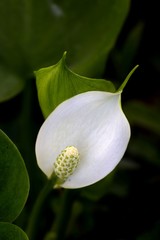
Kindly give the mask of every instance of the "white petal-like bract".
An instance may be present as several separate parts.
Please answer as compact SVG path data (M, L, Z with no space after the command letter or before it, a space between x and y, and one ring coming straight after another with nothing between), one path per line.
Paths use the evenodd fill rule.
M127 147L130 137L130 126L121 108L121 92L117 93L111 93L99 91L91 91L77 95L63 102L51 113L42 126L38 134L36 144L36 155L38 164L42 171L43 171L49 178L54 170L54 163L58 155L68 146L73 146L77 148L80 156L80 159L78 165L72 175L68 177L66 181L61 186L65 188L78 188L90 185L100 180L112 171L122 158Z

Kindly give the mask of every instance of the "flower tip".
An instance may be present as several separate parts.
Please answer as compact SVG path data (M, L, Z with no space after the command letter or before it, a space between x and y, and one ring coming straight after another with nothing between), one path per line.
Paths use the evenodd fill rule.
M64 59L66 59L67 52L66 50L63 54L62 59L66 60Z
M118 89L117 92L120 92L121 90L121 93L128 82L130 78L135 71L139 66L140 65L136 65L129 73L121 85Z

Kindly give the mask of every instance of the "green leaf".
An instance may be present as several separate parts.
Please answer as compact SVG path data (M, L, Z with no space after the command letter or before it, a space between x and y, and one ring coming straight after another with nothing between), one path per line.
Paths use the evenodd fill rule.
M88 76L97 76L101 74L104 69L106 61L110 52L114 46L116 42L118 36L120 32L129 10L130 0L108 0L94 1L96 2L85 0L77 1L75 6L75 0L68 1L62 0L64 1L55 1L60 8L67 14L66 22L65 25L61 25L61 36L66 36L59 41L64 41L63 49L59 52L67 50L69 56L68 57L71 69L76 72L83 75Z
M96 2L85 0L78 1L70 0L55 1L23 0L0 0L0 44L1 48L0 55L0 65L4 65L7 71L13 68L13 72L17 73L26 78L31 76L33 70L43 67L51 65L58 60L65 50L67 50L69 54L69 65L77 73L88 76L96 76L103 71L107 58L117 39L128 13L129 9L130 0L108 0L94 1ZM1 81L5 82L7 80L2 78Z
M10 140L4 132L0 130L0 221L6 221L11 222L16 219L22 210L26 202L28 196L29 188L29 181L28 176L24 162L18 150L11 140Z
M23 88L24 87L24 83L23 79L22 79L17 75L16 75L9 71L9 69L5 69L5 68L0 66L0 102L6 101L7 100L13 97L19 93Z
M35 72L36 76L36 80L38 93L39 102L45 118L46 117L62 102L67 99L76 95L84 92L97 90L113 92L115 91L113 84L109 81L104 80L100 79L93 79L81 76L73 72L67 67L65 63L65 58L66 54L65 52L61 60L55 65L45 68L43 68Z
M3 240L28 240L28 237L27 236L22 229L21 229L17 226L10 223L0 222L0 239Z

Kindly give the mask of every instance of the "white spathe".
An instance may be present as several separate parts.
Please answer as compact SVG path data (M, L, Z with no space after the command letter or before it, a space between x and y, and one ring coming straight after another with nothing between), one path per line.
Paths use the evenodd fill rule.
M36 155L38 164L40 168L49 178L54 170L54 166L53 164L60 152L68 146L73 146L77 148L80 155L80 160L77 167L73 173L61 186L65 188L81 188L92 184L100 180L112 171L122 158L127 147L130 137L130 126L121 108L121 92L115 93L111 93L99 91L91 91L77 95L63 102L51 113L42 126L38 134L36 144Z

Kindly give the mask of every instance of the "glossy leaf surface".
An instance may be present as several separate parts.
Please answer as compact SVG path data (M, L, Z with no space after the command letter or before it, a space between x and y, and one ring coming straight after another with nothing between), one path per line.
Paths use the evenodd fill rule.
M6 221L11 222L16 219L17 216L19 215L23 208L26 202L28 196L29 186L29 181L27 172L22 158L18 150L11 140L9 139L5 133L0 130L0 221Z
M3 240L28 240L28 238L26 234L17 226L9 223L0 222L0 239Z

